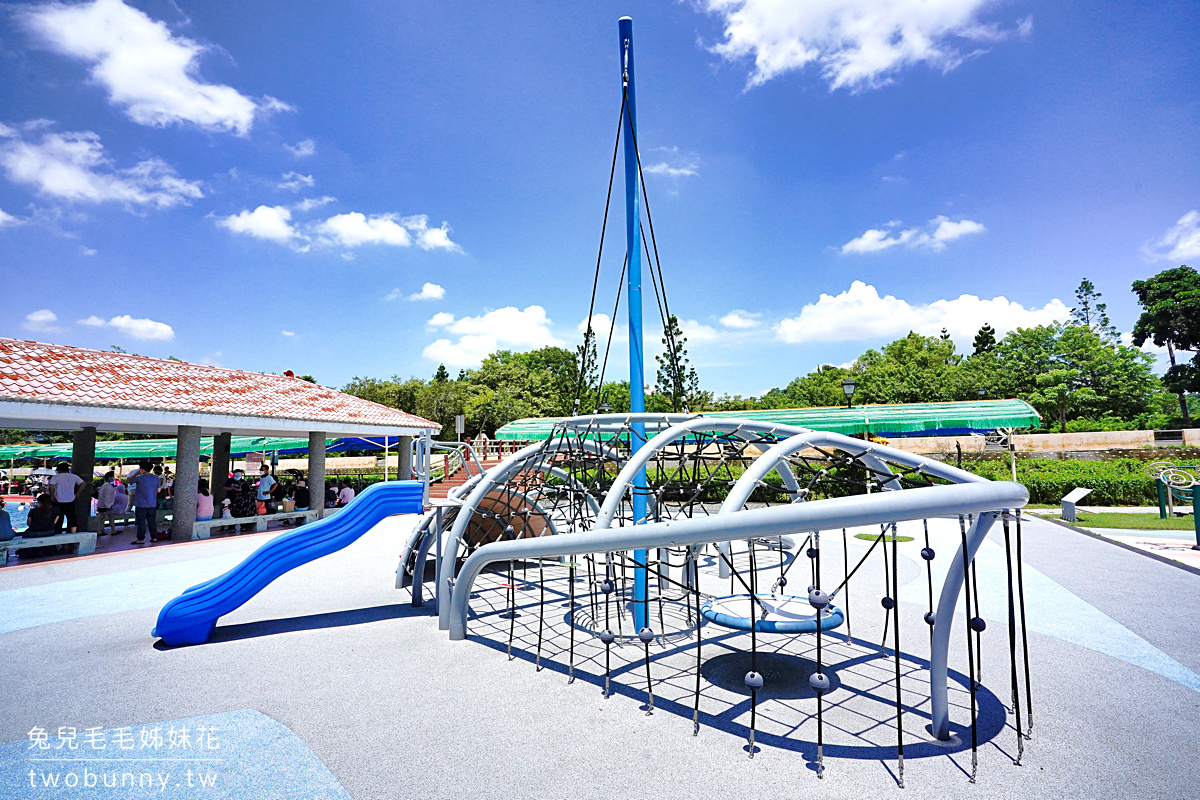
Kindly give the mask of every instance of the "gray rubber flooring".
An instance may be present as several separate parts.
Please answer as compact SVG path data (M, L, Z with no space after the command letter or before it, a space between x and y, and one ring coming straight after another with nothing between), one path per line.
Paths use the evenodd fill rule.
M756 754L749 758L750 699L741 679L750 664L750 635L704 626L699 733L694 736L695 638L687 632L688 606L667 602L659 628L673 631L650 646L654 707L648 715L644 650L632 640L610 650L611 697L604 698L604 648L588 634L593 612L585 581L577 583L574 615L565 568L547 568L544 612L536 566L517 571L517 615L508 617L506 574L486 573L473 602L469 641L451 642L438 628L432 607L411 608L408 592L393 589L396 557L412 518L392 518L345 550L286 575L222 622L208 645L159 649L149 635L160 605L146 580L166 594L201 580L262 541L231 540L0 571L0 619L29 620L0 635L0 666L7 689L0 720L0 741L24 740L32 726L118 727L253 709L288 727L354 798L434 797L1197 798L1200 791L1200 691L1162 673L1200 673L1200 576L1043 521L1024 523L1024 563L1163 654L1170 668L1151 669L1084 643L1105 631L1078 631L1078 642L1030 629L1034 727L1017 767L1005 609L985 602L977 782L972 785L966 640L960 618L953 637L951 715L958 741L945 748L928 735L924 573L912 547L900 556L904 790L897 785L895 667L890 644L881 656L883 572L877 551L852 584L851 625L824 637L822 656L834 685L822 707L825 778L816 777L816 700L806 683L816 658L814 637L758 636L758 666L766 680L755 712ZM1052 602L1037 602L1027 609L1049 629L1069 630L1079 617ZM839 581L843 571L840 537L826 537L823 582ZM25 604L52 602L62 588L61 620L42 624ZM709 563L702 588L715 593L729 590ZM793 591L809 582L806 562L788 571ZM870 544L850 538L846 552L851 565ZM272 797L269 781L233 797ZM574 682L568 681L570 630L575 629ZM50 796L0 786L2 797ZM759 563L767 588L779 565Z

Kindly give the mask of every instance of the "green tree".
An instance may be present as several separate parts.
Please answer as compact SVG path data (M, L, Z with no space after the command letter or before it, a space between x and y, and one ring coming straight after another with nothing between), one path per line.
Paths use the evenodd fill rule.
M990 324L986 323L978 330L973 342L974 355L979 355L989 351L996 345L996 331Z
M1107 307L1105 303L1099 302L1102 294L1096 291L1093 283L1089 279L1083 278L1076 291L1077 306L1071 309L1071 318L1072 324L1091 328L1103 338L1115 341L1119 338L1119 333L1110 322L1106 312Z
M844 404L845 397L841 384L850 373L847 369L828 364L821 366L804 376L795 378L783 389L775 388L764 394L756 404L758 408L795 408L836 406ZM748 408L755 407L744 405L740 408Z
M700 394L699 378L689 359L686 347L687 338L684 337L676 315L670 315L662 337L665 353L655 356L658 366L657 375L656 392L669 400L669 411L679 412L690 408Z
M1164 385L1177 395L1184 426L1191 427L1191 419L1185 394L1200 389L1200 372L1194 355L1189 364L1179 364L1176 360L1175 350L1196 351L1200 348L1200 274L1184 264L1177 268L1166 270L1148 279L1133 282L1132 289L1144 310L1135 324L1132 336L1133 345L1140 346L1149 339L1159 346L1167 349L1170 366L1163 380Z
M448 382L449 378L449 374L444 364L440 364L433 378L433 382L438 383Z
M954 400L956 370L961 360L951 339L921 335L911 332L907 336L890 343L879 351L869 350L857 359L852 369L857 382L854 398L856 403L904 403Z

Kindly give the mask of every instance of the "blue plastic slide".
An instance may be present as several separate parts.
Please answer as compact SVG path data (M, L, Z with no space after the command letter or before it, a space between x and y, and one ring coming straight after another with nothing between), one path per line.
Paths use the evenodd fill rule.
M233 569L213 579L189 588L162 608L152 635L160 638L169 646L204 643L212 633L218 619L240 607L277 578L294 568L347 547L383 519L392 515L423 512L423 483L418 481L398 481L374 484L366 489L336 515L304 526L269 540Z

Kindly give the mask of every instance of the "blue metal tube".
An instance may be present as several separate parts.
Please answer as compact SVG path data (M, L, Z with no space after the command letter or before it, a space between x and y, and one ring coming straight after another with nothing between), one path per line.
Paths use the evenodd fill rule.
M626 112L623 123L628 268L627 272L629 347L630 397L631 413L645 412L644 377L643 307L642 296L638 157L636 149L636 116L633 39L633 19L623 16L619 21L620 52ZM634 579L633 612L635 629L639 630L647 625L647 576L645 568L636 567ZM632 504L634 524L644 524L647 516L647 476L643 467L632 484ZM631 451L637 454L646 440L644 423L632 423ZM636 550L634 556L636 563L646 564L647 550Z

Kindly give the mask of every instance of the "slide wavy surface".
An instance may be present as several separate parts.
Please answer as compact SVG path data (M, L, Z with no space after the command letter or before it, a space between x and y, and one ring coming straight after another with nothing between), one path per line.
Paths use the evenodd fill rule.
M376 484L367 488L335 516L309 524L271 539L231 570L213 579L189 588L162 608L152 634L172 646L203 643L208 639L218 619L243 605L273 581L290 570L348 546L384 518L392 515L422 512L423 483L416 481L397 481Z

